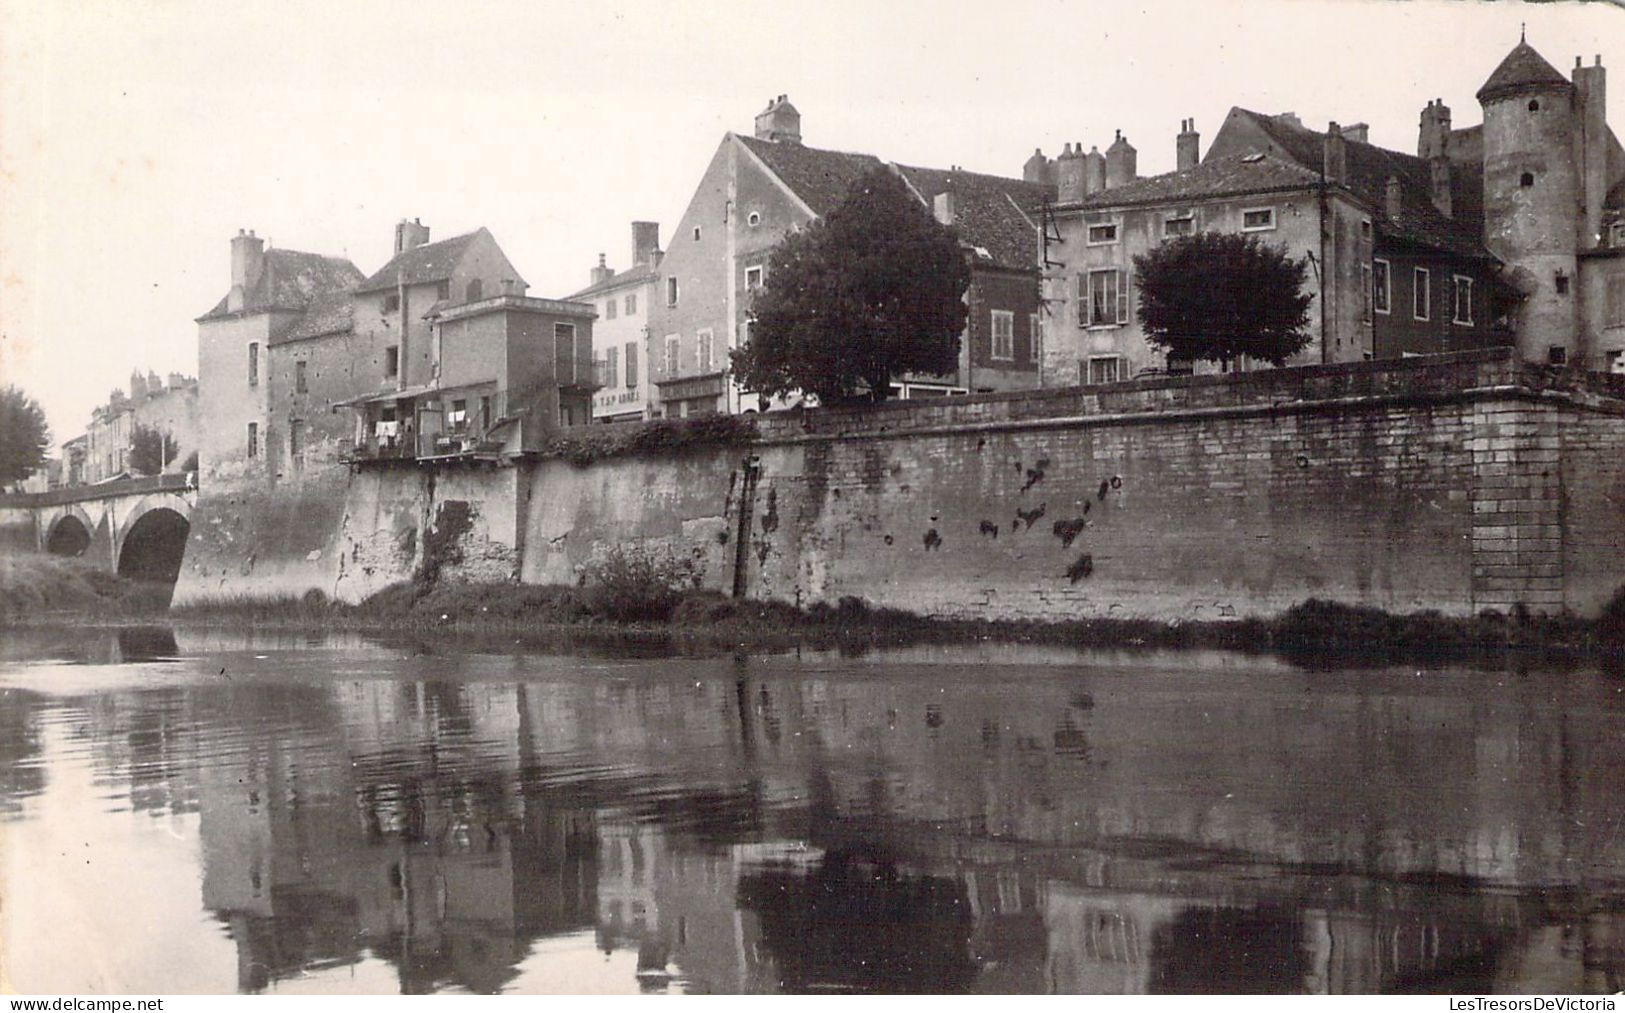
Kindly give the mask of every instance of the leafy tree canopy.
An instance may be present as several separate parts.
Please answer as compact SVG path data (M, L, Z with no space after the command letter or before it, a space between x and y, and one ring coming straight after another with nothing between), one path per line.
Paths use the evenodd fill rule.
M9 385L0 390L0 486L9 486L26 478L43 464L49 444L49 431L44 414L38 403L18 388Z
M953 230L938 223L900 179L888 169L876 169L857 181L841 205L822 219L785 237L772 254L764 287L754 295L749 341L732 355L732 368L743 387L770 397L801 391L817 395L824 404L856 399L884 400L894 376L910 373L943 374L956 369L967 311L962 298L970 282L970 271Z
M1303 291L1309 265L1249 235L1207 232L1173 239L1134 259L1139 295L1139 317L1148 342L1165 349L1171 358L1229 362L1244 354L1279 366L1309 343L1311 336L1307 329L1312 294Z
M152 427L137 424L132 432L129 462L131 472L143 475L160 475L166 466L174 461L178 454L178 445L171 435Z

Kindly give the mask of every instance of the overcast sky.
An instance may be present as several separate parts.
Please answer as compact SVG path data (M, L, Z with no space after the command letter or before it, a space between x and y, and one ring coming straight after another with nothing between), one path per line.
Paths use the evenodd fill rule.
M1230 105L1298 113L1309 126L1368 121L1373 143L1414 152L1419 110L1442 96L1461 127L1481 120L1474 93L1528 25L1529 41L1566 74L1578 53L1612 64L1609 107L1624 111L1625 11L1606 4L1367 0L1113 3L1006 0L933 4L875 0L631 4L377 0L186 2L182 0L0 0L0 381L21 385L45 406L57 443L82 431L91 409L135 369L196 373L196 318L229 287L228 238L249 227L276 246L346 256L368 274L388 259L396 220L419 216L439 239L487 225L537 295L559 297L583 286L600 250L617 269L628 265L631 219L659 220L665 242L725 130L745 132L770 97L786 92L800 111L805 142L904 162L1015 175L1036 145L1053 156L1067 140L1105 148L1118 128L1137 146L1143 176L1171 170L1179 120L1194 116L1206 146Z

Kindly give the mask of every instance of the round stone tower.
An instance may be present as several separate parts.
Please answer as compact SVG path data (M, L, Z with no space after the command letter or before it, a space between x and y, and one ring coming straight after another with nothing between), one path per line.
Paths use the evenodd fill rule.
M1476 95L1483 109L1485 244L1506 266L1510 283L1524 295L1516 323L1518 349L1525 360L1574 362L1577 354L1576 270L1580 180L1574 158L1574 97L1572 84L1524 41L1519 41Z

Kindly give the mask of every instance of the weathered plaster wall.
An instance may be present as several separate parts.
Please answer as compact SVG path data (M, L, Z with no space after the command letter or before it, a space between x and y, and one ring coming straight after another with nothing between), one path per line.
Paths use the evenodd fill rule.
M731 592L741 574L748 595L809 604L848 596L934 614L1058 619L1097 616L1197 619L1272 613L1314 596L1402 611L1435 608L1455 615L1517 606L1594 613L1625 577L1625 383L1518 364L1509 349L1453 356L1170 380L760 417L761 441L657 458L613 458L580 467L556 459L497 467L373 468L292 498L288 485L199 511L185 581L214 590L299 591L298 580L350 601L425 571L469 579L575 584L584 565L616 546L639 545L694 560L705 586Z
M204 486L191 518L189 538L173 601L181 605L213 598L299 596L313 589L333 594L337 569L336 551L349 476L341 466L308 470L296 481L271 482L265 479L218 479Z

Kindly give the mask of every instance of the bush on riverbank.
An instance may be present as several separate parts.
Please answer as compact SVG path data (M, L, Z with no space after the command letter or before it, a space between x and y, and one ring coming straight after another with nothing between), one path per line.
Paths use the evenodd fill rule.
M49 613L69 613L99 615L138 615L161 611L168 604L170 587L157 587L125 579L100 569L83 560L48 555L0 554L0 621L14 622Z

